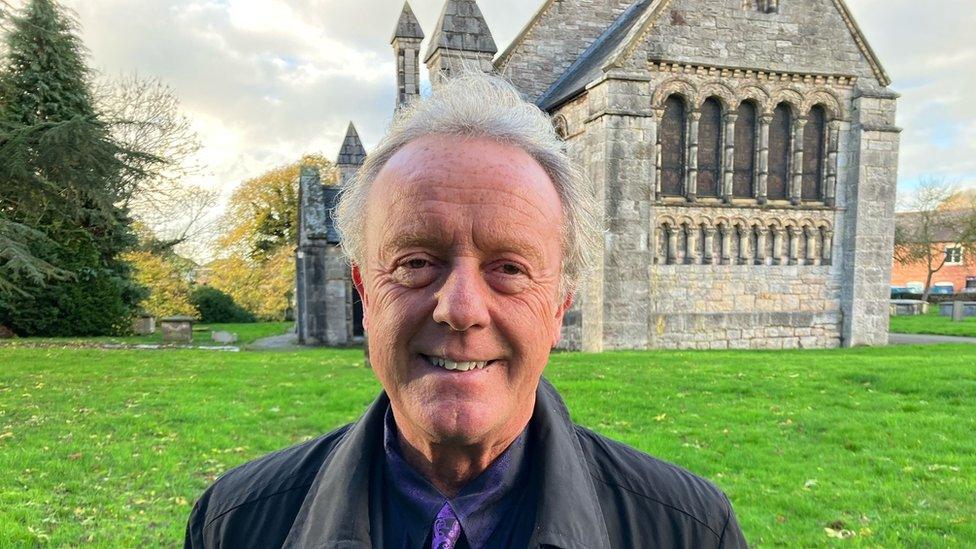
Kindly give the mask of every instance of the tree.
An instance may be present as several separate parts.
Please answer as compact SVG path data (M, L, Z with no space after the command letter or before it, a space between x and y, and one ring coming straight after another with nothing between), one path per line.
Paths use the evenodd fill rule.
M21 333L52 335L77 335L106 333L123 329L142 292L133 281L130 267L118 256L136 244L125 208L119 207L127 181L140 176L150 155L128 150L114 140L95 108L89 86L90 74L84 62L83 46L75 34L76 24L54 0L31 0L20 14L10 19L10 29L5 36L5 53L0 71L0 217L10 249L17 250L14 261L8 253L0 263L0 279L8 290L0 295L0 322Z
M282 246L294 247L297 243L298 221L298 183L301 165L318 167L323 176L325 184L336 184L333 164L320 155L306 155L299 162L275 168L255 178L246 181L237 188L230 198L223 221L224 231L218 242L222 248L256 261L264 261L275 255Z
M900 216L895 232L894 260L904 264L923 264L927 272L922 300L927 300L930 294L933 276L943 268L949 258L945 245L952 244L962 248L964 254L970 254L976 249L976 196L967 191L960 192L943 180L929 178L923 181L907 204L909 212Z
M159 241L175 246L198 240L212 229L213 223L208 216L217 203L218 195L216 191L185 183L187 179L200 173L201 168L196 159L201 144L189 118L181 110L179 98L173 89L156 78L142 76L135 73L112 79L100 78L94 92L95 100L113 139L126 149L142 153L134 161L138 163L139 172L123 184L122 205L130 209L135 219L152 228Z
M231 296L235 302L251 313L265 320L283 320L286 310L290 307L295 280L295 264L293 247L281 246L274 255L264 261L256 261L237 254L211 262L208 266L209 274L207 284Z

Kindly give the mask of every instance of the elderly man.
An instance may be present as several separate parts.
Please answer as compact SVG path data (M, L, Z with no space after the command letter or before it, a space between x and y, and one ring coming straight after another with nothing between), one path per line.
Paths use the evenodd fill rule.
M630 547L738 547L746 545L727 499L717 488L696 476L573 424L559 395L541 376L594 244L595 210L582 178L572 168L545 114L526 102L504 81L482 75L467 75L453 79L399 115L392 128L342 197L336 215L357 290L363 299L372 366L384 390L361 419L330 434L239 467L219 479L197 502L187 528L186 547L306 547L473 548L543 547L589 548Z

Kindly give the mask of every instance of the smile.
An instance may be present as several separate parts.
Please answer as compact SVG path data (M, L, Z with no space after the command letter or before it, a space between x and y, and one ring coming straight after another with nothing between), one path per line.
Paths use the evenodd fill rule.
M472 370L483 369L495 362L494 360L484 361L453 361L445 358L426 355L420 355L429 363L437 367L452 371L466 372Z

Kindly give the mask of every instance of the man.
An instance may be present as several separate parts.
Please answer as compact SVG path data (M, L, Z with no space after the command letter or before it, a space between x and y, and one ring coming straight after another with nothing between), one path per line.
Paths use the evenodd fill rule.
M197 502L187 528L186 547L574 547L741 547L746 545L726 497L707 481L573 424L558 394L541 376L594 244L595 208L581 176L573 170L545 114L526 102L506 83L483 74L457 77L402 113L340 200L336 216L370 336L370 360L384 391L360 420L325 436L241 466L222 477Z

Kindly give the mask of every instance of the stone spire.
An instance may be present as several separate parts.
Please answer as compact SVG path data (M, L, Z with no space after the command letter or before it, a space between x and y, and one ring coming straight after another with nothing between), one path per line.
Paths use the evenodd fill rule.
M353 123L351 121L337 158L336 164L340 171L341 178L340 185L343 186L349 181L363 163L366 156L366 152L363 146Z
M431 76L432 84L436 85L453 72L463 68L478 69L488 72L493 72L492 59L498 50L485 20L475 0L446 0L434 34L431 38L425 60Z
M408 2L405 2L391 41L396 57L398 93L396 104L397 109L405 105L414 98L419 96L420 90L420 71L419 67L420 45L425 35Z

